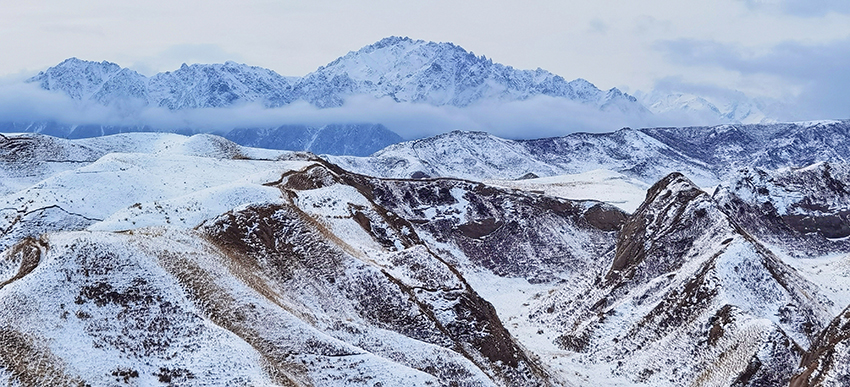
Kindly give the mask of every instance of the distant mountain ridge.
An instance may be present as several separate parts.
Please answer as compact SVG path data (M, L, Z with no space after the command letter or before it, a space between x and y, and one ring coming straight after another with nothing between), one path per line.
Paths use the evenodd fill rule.
M704 127L625 129L606 133L576 133L561 137L526 140L507 140L482 132L453 132L434 137L395 144L366 158L339 156L330 156L329 160L349 170L374 176L397 178L424 177L451 177L476 180L487 179L516 179L528 174L540 177L580 173L598 169L612 170L649 184L672 172L683 172L701 187L711 187L735 174L739 168L754 167L772 169L807 166L819 162L850 163L850 120L748 125L730 124Z
M764 100L750 98L738 91L736 96L723 98L702 96L689 93L654 90L648 93L639 91L635 93L636 99L654 114L691 114L703 117L707 119L733 123L754 124L773 123L779 121L770 114L776 103Z
M43 89L60 91L77 100L92 101L105 105L165 107L171 110L224 107L240 103L260 102L267 107L280 107L301 99L321 108L341 106L347 96L367 95L377 98L389 97L398 102L413 102L464 107L483 100L514 101L541 95L562 98L597 106L603 110L615 109L648 113L634 98L615 88L603 91L584 79L570 81L544 70L518 70L475 55L452 43L439 43L396 37L390 37L339 58L303 77L284 77L271 70L237 63L184 65L178 69L148 77L110 62L94 62L71 58L32 77L27 82L36 83Z

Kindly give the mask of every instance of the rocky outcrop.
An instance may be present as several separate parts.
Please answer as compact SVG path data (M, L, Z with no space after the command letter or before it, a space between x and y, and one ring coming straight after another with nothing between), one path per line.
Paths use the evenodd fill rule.
M850 307L847 308L826 327L812 344L810 348L804 355L800 365L800 372L791 379L790 387L826 386L840 386L850 384L850 339Z

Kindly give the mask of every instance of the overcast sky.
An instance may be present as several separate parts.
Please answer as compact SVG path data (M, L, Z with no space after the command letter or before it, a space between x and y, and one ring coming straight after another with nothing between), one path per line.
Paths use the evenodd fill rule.
M181 63L210 63L231 60L272 69L283 75L304 75L342 55L390 35L407 36L417 39L453 42L477 54L520 69L544 68L568 79L585 78L601 88L619 87L632 92L657 87L720 92L739 89L749 95L793 99L818 107L820 116L850 117L850 18L850 0L671 0L432 1L376 0L365 2L346 0L278 1L264 0L218 1L35 0L26 2L0 0L0 78L13 79L32 75L71 56L89 60L108 60L147 74L179 68Z

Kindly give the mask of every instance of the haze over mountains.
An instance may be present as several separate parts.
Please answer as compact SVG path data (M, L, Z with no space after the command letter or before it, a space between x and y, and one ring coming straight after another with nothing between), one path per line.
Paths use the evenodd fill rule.
M451 44L388 38L342 57L303 77L283 77L269 70L237 64L193 65L148 77L111 63L68 60L10 89L20 98L0 107L8 117L0 133L0 385L333 386L847 386L850 376L850 120L767 123L763 102L744 99L719 103L696 95L648 93L633 97L617 89L601 90L581 79L570 81L542 70L514 70ZM632 119L655 120L694 112L731 122L717 125L621 127ZM445 131L450 125L491 131Z
M306 126L310 135L328 125L381 125L407 139L454 130L482 130L509 138L545 137L579 131L609 131L624 127L695 124L768 122L774 119L762 111L760 105L741 95L739 99L712 103L701 96L639 92L640 100L617 89L601 90L582 78L570 81L544 70L518 70L467 51L453 44L390 37L341 57L302 77L285 77L270 70L236 63L185 65L176 70L148 77L110 62L92 62L71 58L30 78L27 84L70 98L66 101L55 100L47 107L37 104L45 97L42 92L18 87L6 92L18 92L18 109L3 113L4 131L31 131L72 138L132 131L215 132L240 142L240 136L227 136L231 130L261 129L266 133L283 126ZM373 151L399 140L382 131L369 141L379 145ZM320 148L296 148L292 142L278 144L267 138L264 146L282 149L315 151ZM341 155L346 151L325 147L321 150ZM356 133L360 137L371 135L366 131ZM311 143L306 137L294 143Z

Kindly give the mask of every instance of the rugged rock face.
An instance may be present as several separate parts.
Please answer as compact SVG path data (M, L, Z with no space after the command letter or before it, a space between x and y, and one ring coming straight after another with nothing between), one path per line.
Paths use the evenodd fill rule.
M824 329L803 357L801 364L801 371L791 381L791 387L815 386L837 386L850 384L850 339L850 307L847 308Z
M648 190L647 200L623 226L607 270L589 274L598 278L587 287L564 287L541 302L529 319L562 332L557 342L563 349L576 353L586 362L616 363L610 377L625 377L631 381L662 384L759 385L787 385L803 352L830 318L828 302L817 295L816 287L798 275L726 216L712 199L680 174L671 174Z
M744 125L722 125L710 127L675 128L663 128L641 129L642 132L678 150L682 153L711 165L723 176L745 167L758 167L770 170L788 167L801 168L819 162L847 162L850 158L850 122L846 121L811 122Z
M785 249L796 255L813 255L839 251L850 252L850 245L845 237L850 236L850 187L845 185L850 179L850 170L844 163L819 163L803 168L782 170L771 172L756 168L741 169L730 183L719 186L713 195L725 211L752 234L781 246L789 246Z
M591 258L603 254L609 247L615 232L619 230L626 216L621 210L598 202L578 202L498 189L478 183L456 180L411 181L370 179L368 183L377 202L413 223L417 233L428 241L430 245L452 258L454 262L467 269L484 268L501 277L521 277L533 282L550 282L583 273L596 262Z

